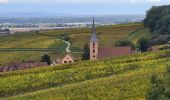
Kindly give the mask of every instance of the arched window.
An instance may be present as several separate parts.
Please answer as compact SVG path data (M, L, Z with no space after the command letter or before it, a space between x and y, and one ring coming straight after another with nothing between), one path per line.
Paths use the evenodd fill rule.
M95 42L93 42L93 46L95 46Z
M95 53L95 50L93 48L93 53Z
M93 55L94 58L97 56Z

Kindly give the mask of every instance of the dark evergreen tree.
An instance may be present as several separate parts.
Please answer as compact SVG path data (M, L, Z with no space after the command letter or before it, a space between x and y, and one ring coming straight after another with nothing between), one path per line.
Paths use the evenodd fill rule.
M88 43L85 43L84 47L83 48L82 60L89 60L90 58L90 51Z
M65 35L64 40L66 41L70 41L70 37L67 35Z
M148 50L149 46L149 40L145 39L146 38L141 38L140 40L139 38L138 45L138 46L141 51L142 52L146 52Z
M41 61L44 62L46 62L49 66L51 63L51 59L49 55L45 54L46 55L42 56Z

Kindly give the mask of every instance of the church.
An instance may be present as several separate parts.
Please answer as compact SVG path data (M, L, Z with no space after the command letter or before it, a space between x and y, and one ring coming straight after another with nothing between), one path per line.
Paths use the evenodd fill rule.
M89 46L90 50L90 60L95 60L105 58L120 56L124 56L132 54L131 47L112 47L104 48L100 48L99 43L99 41L96 35L96 31L95 26L94 17L93 19L92 32L90 40L90 48Z

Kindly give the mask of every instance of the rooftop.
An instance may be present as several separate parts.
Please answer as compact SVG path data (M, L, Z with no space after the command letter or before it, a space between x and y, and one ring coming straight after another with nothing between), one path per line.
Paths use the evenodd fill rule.
M131 47L111 47L109 48L99 48L99 51L98 58L105 58L110 57L121 56L125 56L131 54L132 54Z
M98 40L96 35L96 31L95 26L94 17L93 19L92 32L91 38L90 41L93 42L97 42Z

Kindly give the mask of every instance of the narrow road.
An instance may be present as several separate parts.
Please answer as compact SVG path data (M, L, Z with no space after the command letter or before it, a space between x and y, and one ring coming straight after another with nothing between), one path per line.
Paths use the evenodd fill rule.
M66 51L68 53L83 53L81 52L72 52L70 49L71 43L67 41L60 39L61 40L67 44Z
M66 51L67 53L71 52L70 48L71 44L70 42L63 40L61 40L67 44Z
M67 44L66 51L68 53L72 51L70 49L71 43L62 39L58 38L57 39L57 40L61 40L65 43ZM42 35L50 37L48 36L52 37L50 35L42 34L37 33L39 34L37 35Z

